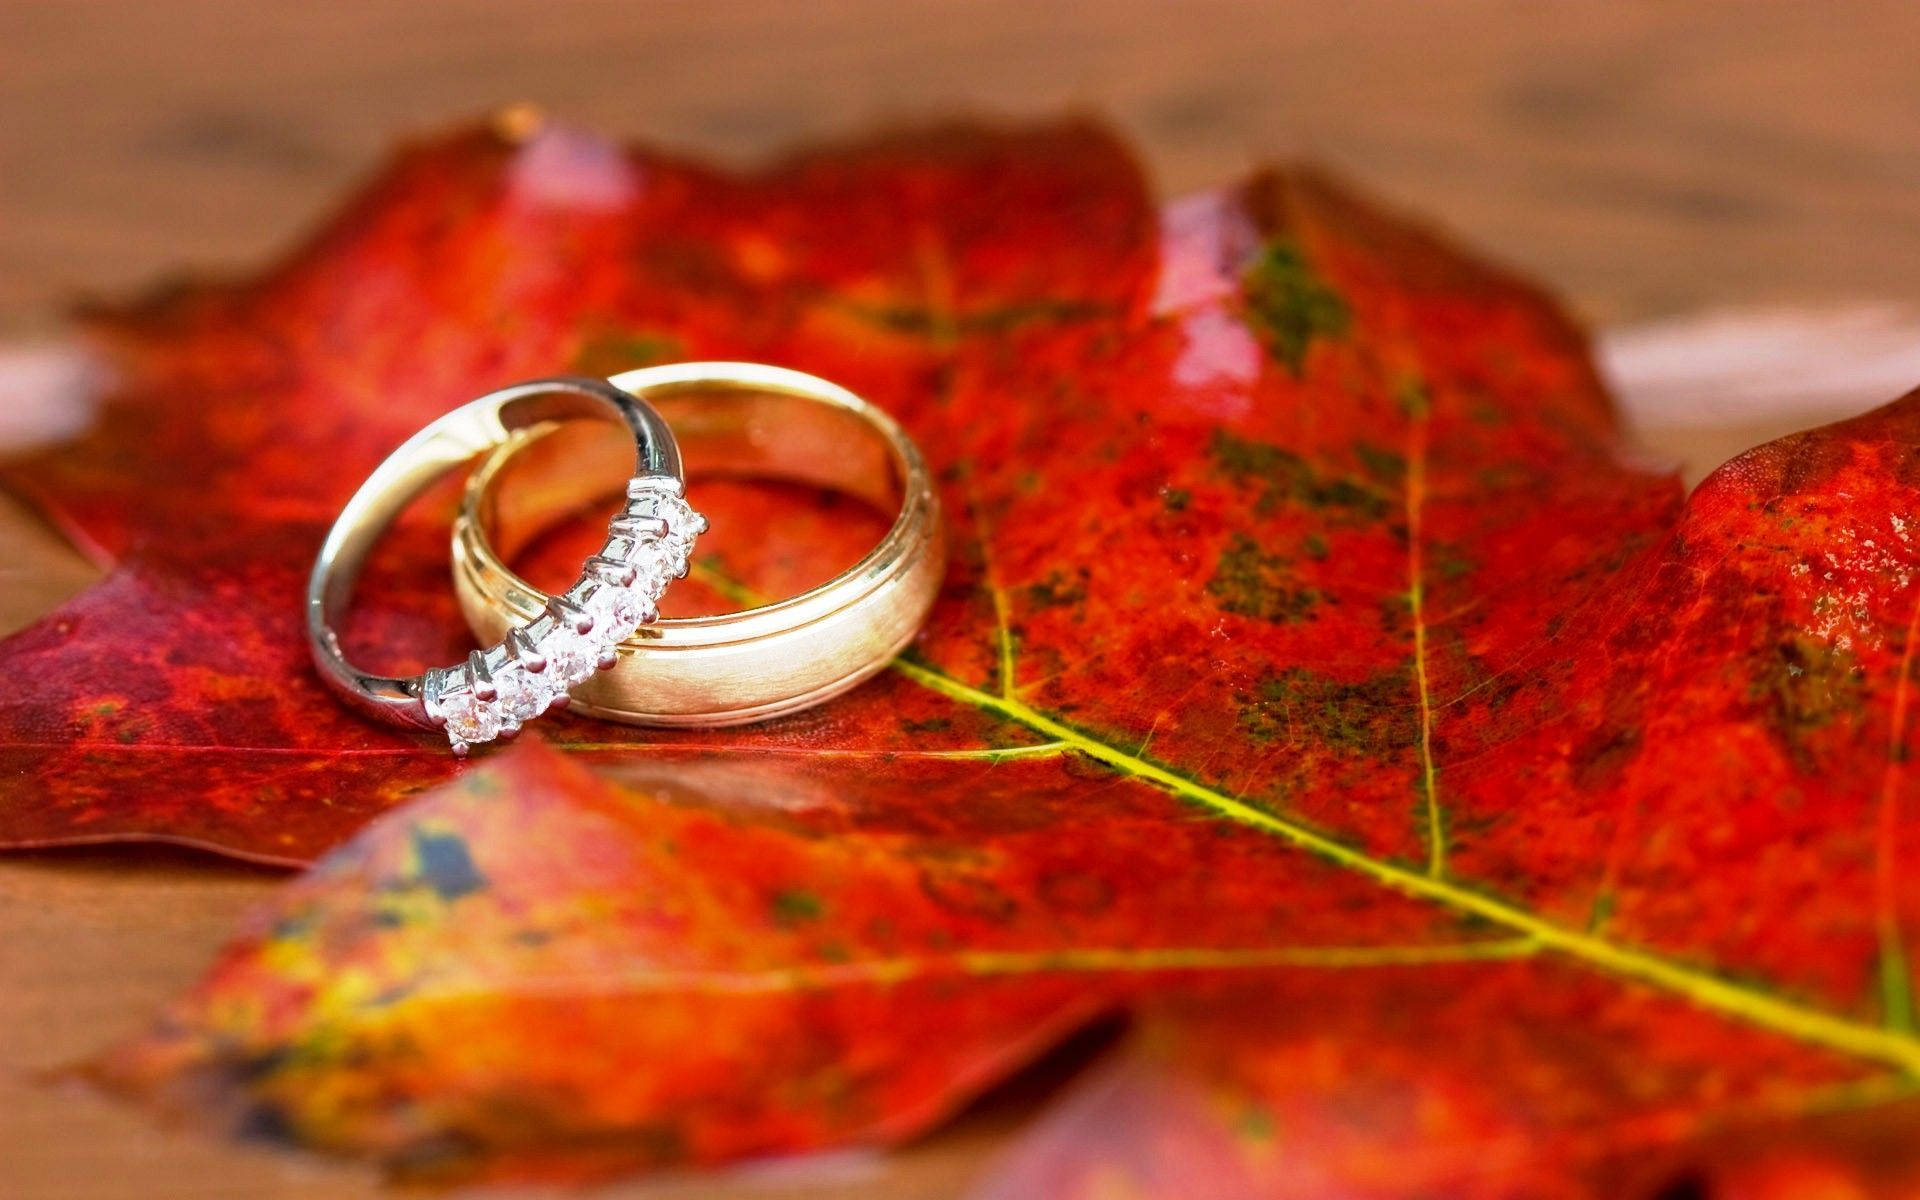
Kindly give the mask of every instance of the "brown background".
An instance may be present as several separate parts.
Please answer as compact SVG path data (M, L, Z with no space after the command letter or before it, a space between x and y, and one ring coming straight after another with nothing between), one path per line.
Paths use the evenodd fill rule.
M61 309L77 293L123 294L179 267L238 271L272 254L373 163L395 135L525 99L584 125L745 161L795 143L957 110L994 114L1107 113L1138 140L1157 180L1170 193L1230 178L1266 157L1315 156L1557 285L1589 321L1608 323L1736 305L1920 298L1920 7L1904 0L1756 4L1427 2L1226 4L1009 0L913 5L895 0L526 3L208 0L0 1L0 337L21 342L58 334ZM19 857L0 864L0 1194L11 1198L345 1196L374 1190L363 1169L166 1133L77 1089L37 1087L29 1076L124 1032L194 976L234 918L274 877L177 853L92 852ZM1037 1084L986 1103L949 1131L897 1156L725 1184L737 1196L954 1196L1035 1099ZM15 511L0 511L0 630L26 622L86 580L86 570ZM711 1179L617 1188L620 1195L716 1195ZM1653 429L1648 439L1685 454L1687 439Z

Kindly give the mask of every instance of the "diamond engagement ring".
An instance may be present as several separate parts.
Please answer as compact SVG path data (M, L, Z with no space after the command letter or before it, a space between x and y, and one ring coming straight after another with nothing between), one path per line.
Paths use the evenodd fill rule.
M609 382L644 398L670 420L686 458L688 478L715 476L793 484L843 497L892 519L884 535L849 569L796 595L770 598L744 610L659 620L625 639L614 666L574 688L572 712L637 725L712 727L770 719L822 704L881 671L919 631L944 581L945 545L939 500L925 461L910 437L892 418L848 389L797 371L745 363L689 363L646 368L615 376ZM508 566L522 550L602 496L624 468L625 446L586 422L528 430L496 447L471 474L453 533L454 586L470 626L479 640L491 640L548 609L553 599Z
M471 746L513 735L526 720L569 703L569 690L616 662L618 646L641 627L657 620L659 596L672 580L684 574L694 540L707 524L684 500L681 461L673 434L657 412L635 393L599 379L555 378L517 384L488 394L441 417L408 440L374 471L343 509L316 558L306 596L308 638L318 672L355 710L396 724L444 730L455 755L465 755ZM472 652L464 664L402 678L369 674L346 662L337 636L358 575L373 544L409 502L451 470L527 431L580 417L619 421L631 435L638 452L623 511L612 520L605 543L573 585L507 628L493 645Z

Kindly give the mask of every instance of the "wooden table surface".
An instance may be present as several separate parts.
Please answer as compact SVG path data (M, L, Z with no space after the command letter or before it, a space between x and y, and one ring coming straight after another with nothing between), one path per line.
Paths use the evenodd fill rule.
M508 3L504 1L0 0L0 337L19 344L58 335L62 309L75 294L124 294L181 267L240 271L282 246L401 134L528 99L566 120L744 162L799 141L955 111L997 114L1105 113L1136 138L1165 191L1227 180L1264 158L1314 156L1556 285L1588 320L1606 324L1734 306L1920 299L1920 6L1898 0L1729 5L1654 3L1540 5L1474 0L1363 4L1004 0L908 5L895 0ZM33 1076L129 1030L196 975L233 921L277 876L174 851L96 851L19 856L0 863L0 1197L45 1198L356 1196L379 1190L366 1169L169 1132L77 1088L40 1085ZM903 1153L726 1179L667 1180L614 1189L629 1196L955 1197L1044 1088L1035 1083L995 1098L952 1128ZM0 631L26 623L87 582L91 571L13 507L0 507ZM1642 429L1654 445L1705 462L1747 434L1658 424Z

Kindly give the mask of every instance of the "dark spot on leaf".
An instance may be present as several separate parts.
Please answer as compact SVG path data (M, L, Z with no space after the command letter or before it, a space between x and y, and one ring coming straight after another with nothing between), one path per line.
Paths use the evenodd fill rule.
M1713 1191L1705 1175L1696 1169L1687 1169L1669 1179L1652 1192L1649 1200L1710 1200Z
M233 1137L242 1142L285 1146L298 1143L297 1131L278 1106L265 1103L253 1103L241 1110L234 1124Z
M942 716L922 719L908 719L901 722L901 731L911 734L934 733L948 731L952 726L952 719Z
M412 832L412 839L419 866L420 879L435 891L443 900L452 901L484 888L488 882L473 862L465 840L457 835L430 832L416 827Z
M585 340L572 359L571 370L581 374L603 376L642 366L674 360L683 357L683 347L679 340L669 335L630 331L615 331L592 336Z
M969 872L928 869L921 872L920 881L921 890L937 906L950 912L999 924L1009 922L1019 911L1019 903L989 879Z
M303 908L289 913L279 918L273 925L268 936L274 940L286 941L299 939L312 931L316 922L314 911L310 908Z
M1162 499L1164 507L1169 511L1174 512L1186 511L1191 502L1191 494L1187 489L1169 487L1162 491Z
M1364 474L1375 482L1383 485L1394 486L1404 481L1407 475L1407 462L1404 456L1396 452L1380 448L1364 442L1355 444L1355 453Z
M1910 445L1898 441L1887 444L1881 451L1882 458L1893 477L1902 487L1910 489L1920 486L1920 454Z
M1411 592L1397 592L1382 596L1377 603L1382 633L1394 639L1410 639L1413 631L1413 598Z
M1303 498L1315 507L1334 507L1368 511L1376 515L1386 507L1384 499L1360 483L1345 478L1335 477L1326 480Z
M1472 559L1461 553L1457 547L1443 543L1432 550L1432 568L1443 580L1454 581L1462 578L1471 573L1475 565Z
M1605 728L1574 750L1569 764L1571 781L1580 790L1596 790L1616 786L1625 767L1640 750L1640 731L1635 727Z
M1401 380L1395 390L1395 398L1404 414L1411 419L1416 419L1427 415L1431 408L1431 395L1427 384L1418 377L1410 376ZM1498 419L1498 411L1494 410L1494 419Z
M1597 932L1603 929L1611 919L1617 903L1615 894L1610 891L1603 891L1595 897L1589 917L1587 927L1589 932Z
M1042 300L1006 305L961 315L958 323L961 331L967 333L999 334L1026 325L1038 323L1072 323L1112 316L1115 310L1109 305L1078 300Z
M233 1070L238 1081L249 1084L265 1080L298 1060L299 1056L291 1045L282 1044L259 1052L241 1055L234 1061ZM176 1027L168 1031L177 1035L185 1031ZM244 1113L241 1118L243 1122L251 1118Z
M1112 315L1112 306L1085 301L1043 299L988 308L962 314L920 305L883 305L844 303L837 307L857 319L895 333L945 342L960 334L1003 334L1026 325L1081 322Z
M1781 639L1774 647L1774 653L1761 661L1759 674L1749 683L1748 699L1766 706L1772 725L1796 756L1806 753L1805 737L1840 718L1850 718L1861 710L1864 675L1855 655L1820 639L1796 631Z
M1411 701L1412 678L1408 670L1388 670L1351 683L1328 678L1299 667L1267 672L1255 686L1253 700L1241 711L1240 724L1250 737L1264 743L1282 739L1308 744L1318 741L1344 752L1359 753L1412 746L1418 735L1418 709Z
M1118 767L1079 750L1071 750L1061 756L1060 765L1063 772L1073 779L1109 779L1125 774Z
M1073 578L1063 571L1055 570L1026 589L1026 597L1030 605L1036 608L1047 608L1079 605L1087 599L1087 572L1084 567L1078 569Z
M1319 277L1296 244L1284 239L1269 243L1247 269L1242 279L1249 321L1272 357L1297 376L1302 373L1307 352L1315 338L1344 336L1351 324L1351 311L1345 299Z
M778 891L771 897L770 910L777 925L789 928L819 919L823 915L824 905L819 896L805 889L791 888Z
M1206 586L1207 592L1218 600L1220 608L1225 612L1275 622L1297 622L1305 619L1320 602L1321 595L1315 589L1287 586L1292 561L1284 557L1263 553L1257 543L1246 533L1235 533Z
M1332 510L1371 522L1380 519L1395 505L1389 496L1374 485L1354 479L1318 472L1299 456L1279 446L1239 437L1224 430L1216 430L1208 449L1223 475L1236 484L1254 484L1261 488L1255 502L1255 511L1266 516L1292 503L1316 510Z
M1208 449L1223 472L1236 482L1253 480L1291 479L1308 474L1308 468L1298 455L1272 444L1239 437L1223 429L1216 429Z

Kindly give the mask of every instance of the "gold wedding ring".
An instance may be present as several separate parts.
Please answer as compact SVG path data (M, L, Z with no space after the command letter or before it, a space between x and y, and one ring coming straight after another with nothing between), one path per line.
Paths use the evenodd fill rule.
M618 644L618 662L572 688L572 711L637 725L720 726L763 720L811 707L843 693L881 670L917 633L942 583L946 548L938 499L918 448L892 419L848 390L808 374L749 363L688 363L641 369L614 376L607 382L659 411L676 436L692 492L701 477L729 476L795 483L846 494L898 516L878 544L852 567L817 587L776 602L725 614L659 620ZM453 576L461 607L474 634L485 643L550 608L550 598L505 565L538 537L594 501L619 474L607 444L571 436L589 423L573 422L522 429L495 448L469 479L453 534Z

